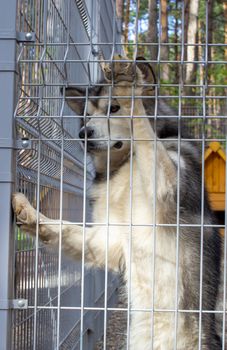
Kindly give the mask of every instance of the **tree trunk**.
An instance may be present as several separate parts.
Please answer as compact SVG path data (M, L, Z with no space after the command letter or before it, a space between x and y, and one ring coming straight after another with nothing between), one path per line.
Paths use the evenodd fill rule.
M127 0L126 2L126 6L124 20L124 35L123 33L124 39L124 44L127 44L125 45L124 46L125 55L127 56L128 52L128 44L127 46L128 42L129 28L130 9L130 0Z
M198 24L198 10L199 0L190 0L189 9L189 18L188 22L187 39L187 43L193 46L187 46L187 60L190 61L195 61L196 53L196 47L194 46L196 43ZM190 83L193 82L194 78L195 66L197 65L194 63L188 63L186 66L186 83Z
M121 20L123 20L124 6L124 0L116 0L116 11L117 17Z
M149 20L148 27L147 42L150 43L155 43L157 44L157 5L156 0L149 0L148 6ZM153 60L157 60L157 54L158 50L157 45L153 46L154 45L152 45L148 47L149 53L150 51L150 59Z
M227 2L223 2L223 9L225 22L224 23L224 43L227 45ZM225 115L227 115L227 104L225 100L223 108L223 112L221 112ZM224 48L224 56L226 62L227 60L227 47L226 45ZM225 94L227 94L227 90L225 87ZM225 80L225 84L227 81L227 77ZM227 130L227 125L226 127L226 132Z
M188 31L189 15L189 8L190 0L185 0L184 5L184 38L181 39L184 39L184 44L187 43L188 39ZM187 49L185 46L184 53L184 59L186 62L187 58Z
M178 44L178 37L179 25L177 15L175 18L174 35L174 43ZM175 60L178 61L180 60L179 54L178 45L175 45L174 48L174 52ZM179 80L179 69L178 64L175 64L175 81L178 82ZM176 0L175 3L175 10L177 14L178 8L178 0Z
M214 1L208 1L208 44L212 43L213 37L213 13ZM208 47L208 61L212 60L212 47Z
M160 1L161 11L161 44L164 43L168 43L168 17L167 0L162 0ZM164 63L163 65L162 63L161 75L162 79L167 80L168 80L169 76L169 68L168 63ZM168 46L161 46L161 60L168 60L169 53L169 49Z
M223 2L223 9L225 22L224 23L224 43L227 44L227 2ZM226 47L225 45L224 50L225 61L227 61L227 45Z
M209 1L208 4L208 44L211 44L213 41L213 15L214 1ZM213 88L209 88L208 91L208 95L210 95L211 97L210 101L208 101L208 114L211 115L215 115L216 113L215 111L216 107L214 102L215 100L212 96L215 95L215 89ZM208 64L207 69L208 69L207 82L208 84L212 84L215 82L215 78L213 74L213 68L214 68L213 64ZM213 56L213 47L209 46L208 47L208 61L211 61ZM212 119L210 119L210 124L212 124Z

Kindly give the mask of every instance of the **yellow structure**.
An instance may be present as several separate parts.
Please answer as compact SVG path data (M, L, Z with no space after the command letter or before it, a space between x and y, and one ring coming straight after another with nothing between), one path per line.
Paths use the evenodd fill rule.
M211 142L206 150L205 155L205 179L206 185L213 210L218 211L225 211L225 202L226 180L226 155L220 143L218 142Z

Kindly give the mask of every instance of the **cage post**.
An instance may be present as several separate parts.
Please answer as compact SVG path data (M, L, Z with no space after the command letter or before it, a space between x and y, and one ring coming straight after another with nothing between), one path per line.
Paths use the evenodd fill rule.
M14 135L13 120L15 103L16 60L16 42L17 38L16 31L16 12L17 8L15 0L9 2L5 0L2 4L2 10L0 13L0 98L1 102L0 119L1 123L0 132L0 159L1 163L0 168L0 228L1 235L0 254L0 326L0 350L7 350L11 348L11 313L10 309L13 296L13 246L14 238L12 234L11 200L11 196L14 179Z

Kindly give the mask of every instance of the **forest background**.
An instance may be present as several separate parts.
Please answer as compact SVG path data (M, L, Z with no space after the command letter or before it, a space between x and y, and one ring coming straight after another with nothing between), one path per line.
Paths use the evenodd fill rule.
M201 126L204 122L204 117L211 116L206 119L205 126L207 137L217 137L224 136L227 131L227 122L225 118L227 111L226 91L227 87L227 1L217 0L129 0L116 0L117 14L122 24L122 34L125 52L128 57L143 56L151 62L160 83L159 88L159 95L166 96L167 103L176 109L179 103L179 94L181 97L182 115L198 118L187 118L189 126L195 137L201 133ZM205 103L205 116L204 113L204 95L206 96Z

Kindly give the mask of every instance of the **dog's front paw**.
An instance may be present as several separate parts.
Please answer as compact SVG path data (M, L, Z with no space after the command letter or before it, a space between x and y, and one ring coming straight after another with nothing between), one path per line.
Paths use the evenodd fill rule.
M18 221L24 225L32 225L36 224L36 211L32 206L26 197L21 193L14 193L12 196L12 206L15 214Z

